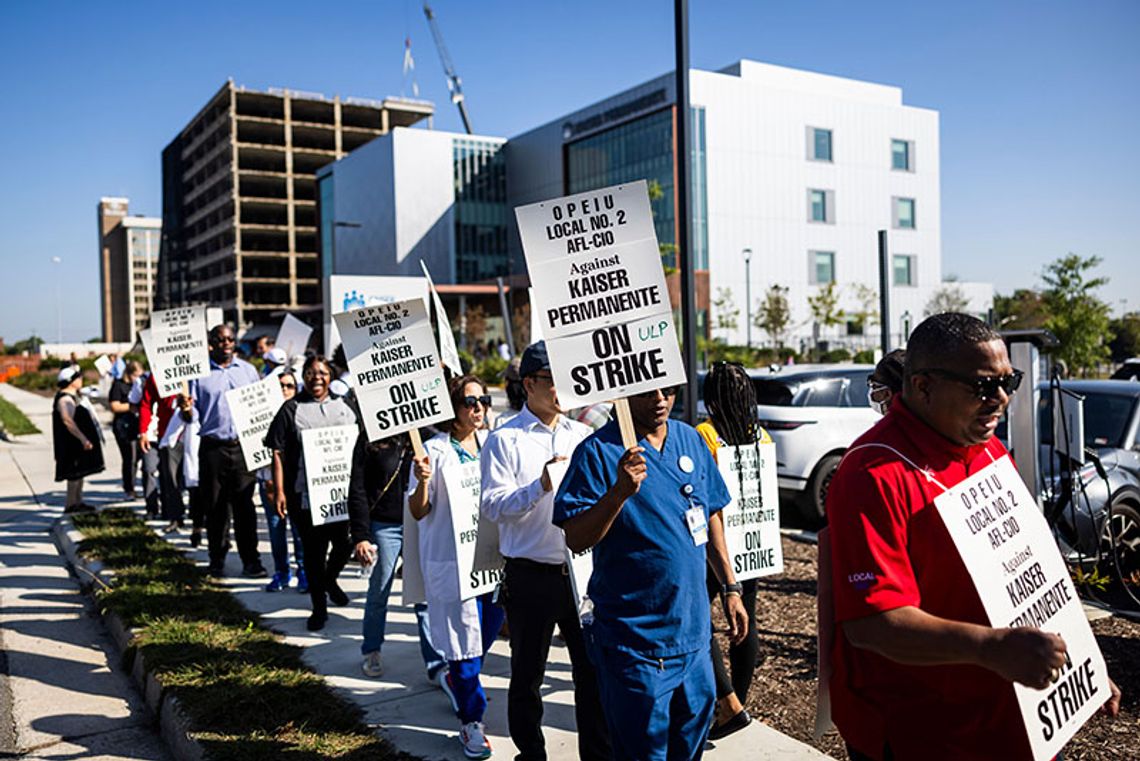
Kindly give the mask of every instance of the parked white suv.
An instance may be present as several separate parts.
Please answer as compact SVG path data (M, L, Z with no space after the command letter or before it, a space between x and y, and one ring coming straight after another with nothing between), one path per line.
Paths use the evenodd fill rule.
M782 501L792 501L811 526L823 525L827 489L843 454L854 440L879 420L879 416L869 405L867 397L867 379L875 366L842 364L785 366L774 372L753 375L758 401L758 416L776 444L779 484Z

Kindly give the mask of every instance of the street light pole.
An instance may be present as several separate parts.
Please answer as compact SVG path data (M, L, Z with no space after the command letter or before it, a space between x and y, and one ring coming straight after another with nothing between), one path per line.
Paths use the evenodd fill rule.
M746 342L749 349L753 348L752 347L751 292L750 263L752 252L751 248L745 247L742 252L744 260L745 266L746 310Z
M58 271L55 280L56 301L57 323L57 344L62 344L62 328L61 305L60 280ZM51 260L53 264L62 264L61 258L57 256L53 256Z

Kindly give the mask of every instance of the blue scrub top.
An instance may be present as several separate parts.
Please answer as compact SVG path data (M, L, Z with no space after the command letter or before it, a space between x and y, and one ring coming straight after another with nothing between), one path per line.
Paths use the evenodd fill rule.
M730 495L705 443L693 427L670 419L664 446L659 453L644 439L638 443L646 449L647 475L637 494L627 500L605 537L593 548L593 570L588 591L594 606L595 621L591 630L598 644L654 658L684 654L708 647L711 635L706 576L706 545L696 546L684 515L693 503L703 508L706 520L730 502ZM613 420L578 445L555 499L553 521L557 526L593 507L616 481L617 464L624 450L617 420ZM683 472L680 461L687 456L694 466L691 473ZM685 484L693 485L691 498L681 493Z

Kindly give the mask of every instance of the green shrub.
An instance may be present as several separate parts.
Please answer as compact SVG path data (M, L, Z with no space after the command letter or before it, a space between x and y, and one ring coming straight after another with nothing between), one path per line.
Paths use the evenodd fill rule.
M16 376L9 381L10 385L24 390L31 391L53 390L56 388L57 372L28 372Z
M502 385L503 381L503 373L505 372L508 362L497 356L492 356L483 360L472 367L471 373L482 380L485 384L497 386Z
M852 354L847 348L838 348L822 353L820 361L824 363L837 363L850 361Z
M855 363L862 364L872 364L875 362L874 355L875 354L874 350L868 349L864 349L855 353L853 360Z

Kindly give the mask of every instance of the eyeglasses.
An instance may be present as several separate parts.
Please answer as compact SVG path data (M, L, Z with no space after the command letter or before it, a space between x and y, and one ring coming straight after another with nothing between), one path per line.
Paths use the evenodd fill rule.
M946 370L936 368L917 370L914 374L926 374L935 375L970 387L974 395L981 401L986 401L996 397L999 389L1005 392L1007 396L1012 395L1020 386L1024 373L1015 369L1011 374L1000 376L966 377Z
M492 399L490 395L483 395L481 396L465 396L462 400L463 407L472 408L481 405L486 408L490 408L492 403Z
M296 383L290 382L281 382L281 389L294 389L297 387Z
M678 387L674 386L660 389L656 389L649 391L631 395L639 399L649 399L654 398L659 391L664 398L673 398L678 392Z

